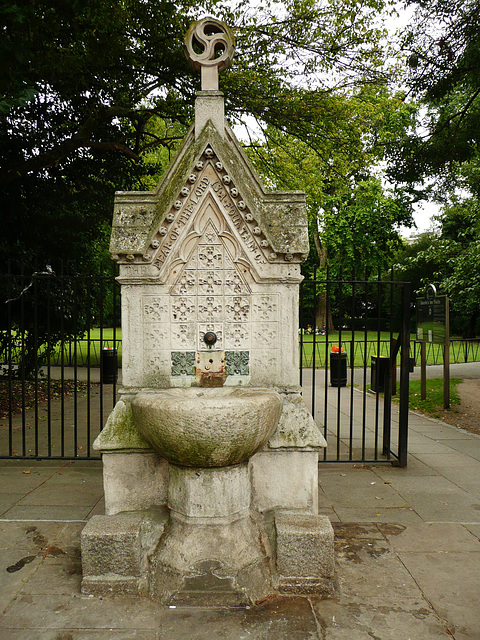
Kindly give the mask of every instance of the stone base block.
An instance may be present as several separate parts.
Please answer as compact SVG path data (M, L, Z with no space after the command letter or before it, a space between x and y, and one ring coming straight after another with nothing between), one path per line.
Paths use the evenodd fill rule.
M103 475L105 498L105 511L108 516L121 512L148 509L153 506L160 506L166 503L167 499L168 473L168 463L157 454L148 452L138 453L132 452L127 453L115 452L102 454L103 465Z
M334 569L334 532L329 519L325 516L304 514L300 512L288 511L279 511L275 515L276 561L276 584L279 591L283 593L331 593L333 589Z
M255 508L261 511L267 511L273 509L299 509L314 514L318 514L318 451L261 451L250 459L250 463L252 479L252 497Z
M143 595L145 592L145 588L142 588L141 582L138 577L131 577L119 576L115 574L107 574L101 577L93 576L85 576L82 581L82 585L81 589L83 594L100 596L111 595Z
M146 581L148 557L156 546L163 532L168 516L166 509L141 512L120 513L112 516L93 516L83 530L81 536L82 567L83 573L82 592L100 595L112 593L143 593Z
M218 606L241 606L262 600L273 593L271 581L271 567L268 537L263 533L261 523L252 515L227 524L201 524L182 521L172 517L152 560L150 580L150 596L163 604L189 604L199 606L210 606L217 600Z
M179 520L166 508L139 512L128 512L107 516L94 516L84 528L81 538L83 572L82 593L97 595L147 595L164 604L170 603L203 606L239 606L260 601L272 593L295 594L331 594L334 589L334 536L330 521L324 516L316 516L300 511L279 511L262 516L254 512L233 522L219 524L198 523L196 519Z

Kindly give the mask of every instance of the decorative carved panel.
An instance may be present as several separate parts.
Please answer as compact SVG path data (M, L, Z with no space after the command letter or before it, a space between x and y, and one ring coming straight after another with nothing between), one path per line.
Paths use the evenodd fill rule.
M147 295L143 297L143 308L145 321L146 323L165 322L169 322L169 300L168 296L153 296Z
M244 350L250 348L250 326L246 323L227 323L225 329L225 349L236 350Z
M196 319L196 301L194 297L178 296L173 296L171 302L171 318L172 322L180 322L184 323Z
M257 295L253 297L252 304L252 320L257 321L273 321L278 320L279 303L278 302L278 295L274 294L269 295Z
M261 322L261 323L252 323L252 346L259 349L267 348L276 349L279 347L279 343L278 322Z
M171 346L172 350L181 349L191 349L195 341L195 323L191 322L189 323L172 323L171 334Z
M203 340L206 331L213 331L218 338L213 350L248 350L250 346L250 331L248 325L251 313L251 297L250 288L238 269L232 255L240 252L231 236L224 237L221 230L224 226L218 206L214 208L214 203L210 202L199 214L200 220L194 223L199 235L193 248L188 251L189 256L170 289L171 297L172 349L199 350L209 349ZM185 329L193 326L197 327L195 331ZM191 243L191 234L185 241ZM183 254L180 247L179 255Z
M171 352L171 372L172 376L189 375L195 375L195 352Z
M249 375L249 351L226 351L226 371L227 375Z
M168 340L170 336L170 325L166 323L158 323L150 325L146 325L144 332L144 350L157 350L166 346L168 346Z

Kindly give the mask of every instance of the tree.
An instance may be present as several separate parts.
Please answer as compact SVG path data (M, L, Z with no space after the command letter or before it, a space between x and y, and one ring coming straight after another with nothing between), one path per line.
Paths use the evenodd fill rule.
M229 116L234 121L252 113L263 126L294 134L313 149L322 150L317 124L322 120L329 123L323 133L335 142L335 93L356 82L366 86L385 77L381 52L382 34L375 17L384 8L383 0L305 0L269 1L252 9L247 1L240 0L232 9L215 0L205 0L201 7L189 0L180 3L137 0L24 0L0 7L2 20L0 98L0 182L2 193L1 271L9 261L13 269L42 270L48 263L56 273L62 264L75 262L86 273L94 269L105 255L115 189L152 188L151 176L160 174L166 164L168 152L174 148L193 116L193 104L199 81L183 55L183 36L197 12L214 14L234 27L237 41L236 64L220 76Z
M271 0L253 10L242 0L232 8L226 8L216 0L207 0L200 9L189 0L178 4L140 0L29 0L0 8L3 21L0 57L3 73L0 82L0 182L6 217L21 209L25 227L37 225L35 192L42 192L45 208L57 209L58 190L64 193L66 209L75 210L66 195L89 189L89 200L94 200L95 184L99 185L97 230L107 226L111 200L105 200L105 189L144 188L152 183L140 179L148 171L141 159L162 147L172 149L183 134L174 124L187 125L192 119L195 90L199 82L183 55L183 36L196 11L216 13L234 27L238 44L235 65L221 75L229 117L235 120L252 113L261 124L294 134L313 148L322 148L317 124L321 119L330 124L321 133L335 141L335 94L355 82L363 84L385 79L381 49L382 32L375 17L383 9L383 0L357 0L320 2L316 0ZM27 233L22 238L23 254L37 254L37 243L29 242ZM15 260L19 254L8 237L3 257ZM160 132L153 120L173 124L173 130ZM63 237L61 225L52 230L57 239ZM37 261L44 262L44 253L39 252ZM103 163L103 172L98 176L98 167Z
M311 242L311 253L302 271L311 278L315 270L319 278L326 278L327 272L331 278L372 275L377 278L379 272L389 267L400 244L399 226L412 224L410 203L401 190L387 189L381 183L379 167L387 145L412 121L413 109L404 103L401 95L390 93L382 86L375 88L370 86L329 97L329 118L318 117L316 123L318 135L315 148L293 136L279 132L272 128L267 129L265 143L256 140L248 150L253 161L268 183L280 189L300 189L306 192ZM316 291L317 306L316 315L317 326L332 326L326 314L327 304L325 289Z
M459 166L476 156L480 129L480 74L480 4L478 0L435 0L416 4L416 9L412 22L403 35L402 48L410 71L405 79L413 96L421 103L423 116L417 128L410 131L401 145L392 149L392 176L412 184L435 175L445 192L455 186L455 175Z
M377 272L388 265L398 245L398 227L412 224L410 204L401 190L389 189L382 185L379 165L384 157L386 147L411 123L414 112L411 106L404 103L401 95L390 93L383 87L367 87L342 95L337 94L329 98L330 110L328 119L321 110L314 124L318 134L315 147L297 137L282 133L272 128L267 129L265 142L255 141L249 146L249 155L268 183L280 189L300 189L306 192L311 232L316 248L315 261L317 265L325 261L326 253L332 273L337 273L347 263L350 270Z
M439 293L450 296L450 304L451 330L453 334L459 333L465 337L474 337L480 333L480 206L477 198L465 198L445 207L438 217L438 231L421 235L412 245L407 246L397 255L396 275L412 282L414 292L422 296L428 284L435 284Z
M3 132L14 134L1 165L0 179L3 185L31 172L44 170L82 150L91 149L115 152L137 160L146 146L151 146L152 139L144 129L153 115L186 123L191 119L195 87L199 82L192 73L182 52L183 38L197 5L188 0L179 5L167 2L156 3L139 0L59 0L41 0L2 8L4 22L1 58L5 72L2 85ZM349 79L361 69L363 77L373 75L378 58L380 30L371 24L373 14L383 6L381 0L318 3L305 0L272 1L252 12L243 1L234 10L224 9L217 0L204 3L203 10L218 13L234 26L237 33L237 64L223 79L230 114L250 112L271 125L304 128L304 135L309 134L309 116L316 105L306 102L299 113L298 102L304 92L294 87L300 76L307 80L329 73L336 64L341 65Z

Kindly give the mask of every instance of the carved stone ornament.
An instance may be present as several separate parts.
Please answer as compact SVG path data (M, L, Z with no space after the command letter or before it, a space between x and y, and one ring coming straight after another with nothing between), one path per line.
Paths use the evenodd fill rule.
M171 372L172 376L187 375L194 375L195 371L195 352L172 352L171 355L172 363L172 367Z
M226 371L227 375L249 375L249 351L240 351L236 352L232 351L226 351Z
M218 72L228 67L232 60L235 49L235 41L232 30L223 22L211 17L207 17L197 22L192 23L185 37L186 56L192 66L197 70L201 71L202 90L209 90L218 91Z

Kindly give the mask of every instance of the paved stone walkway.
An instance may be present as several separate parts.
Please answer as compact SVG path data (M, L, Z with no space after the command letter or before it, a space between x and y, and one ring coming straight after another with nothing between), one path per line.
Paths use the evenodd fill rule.
M255 607L238 609L165 608L145 598L113 597L102 598L81 596L80 533L88 517L103 510L101 463L93 461L57 462L0 461L0 640L186 640L373 640L478 640L480 636L480 437L420 415L410 414L409 463L405 470L387 465L320 464L319 492L321 512L330 516L336 532L337 592L333 598L275 597Z

